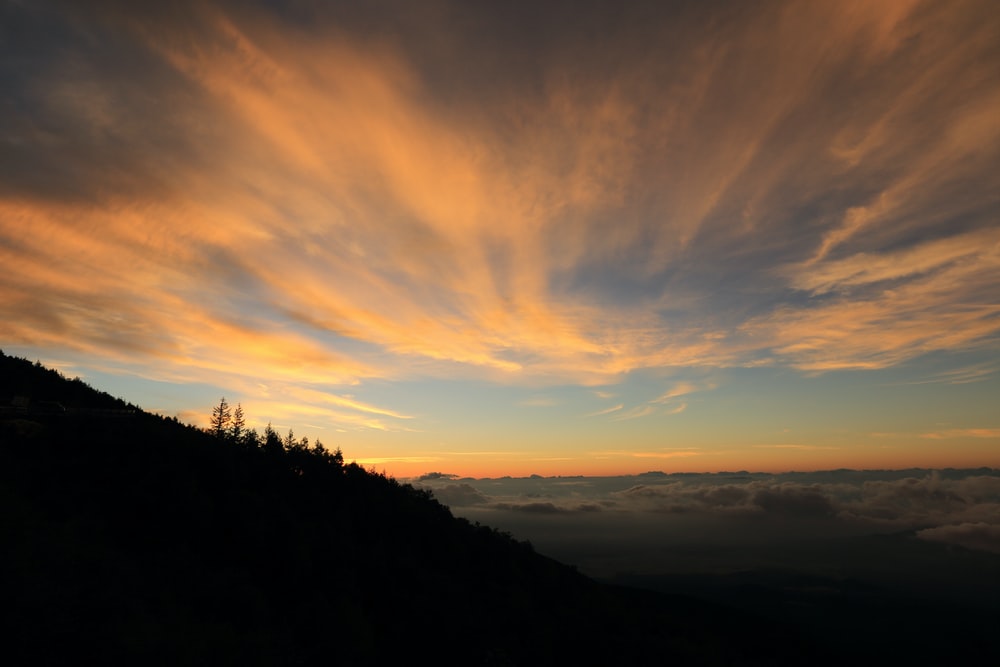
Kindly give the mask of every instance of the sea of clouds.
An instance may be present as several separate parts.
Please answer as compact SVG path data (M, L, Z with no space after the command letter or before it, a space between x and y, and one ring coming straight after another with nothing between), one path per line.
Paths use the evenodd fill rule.
M985 554L1000 554L1000 470L984 468L964 470L836 471L772 474L743 472L666 474L658 472L616 477L546 477L474 479L434 472L409 481L429 490L456 515L509 532L516 538L529 541L542 553L579 566L587 574L609 576L622 573L719 572L765 567L793 567L806 563L815 569L865 561L891 570L893 560L913 559L932 542ZM876 550L871 545L879 536L890 536Z

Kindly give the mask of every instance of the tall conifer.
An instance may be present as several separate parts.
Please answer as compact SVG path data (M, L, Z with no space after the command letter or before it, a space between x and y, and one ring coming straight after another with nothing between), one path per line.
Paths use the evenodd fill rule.
M210 430L216 437L221 438L225 437L228 432L228 428L232 418L231 409L224 396L222 398L219 405L214 408L210 424Z

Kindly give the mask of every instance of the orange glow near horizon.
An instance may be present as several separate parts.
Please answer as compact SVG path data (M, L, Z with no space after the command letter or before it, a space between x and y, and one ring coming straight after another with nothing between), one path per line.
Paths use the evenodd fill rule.
M969 445L956 438L943 446L929 446L919 438L901 439L897 444L852 448L793 445L770 445L714 451L638 452L578 452L565 456L547 456L541 450L470 455L445 451L410 457L354 457L346 450L345 459L401 479L412 479L431 472L474 478L523 477L625 476L654 471L669 473L706 473L743 471L773 473L846 469L863 470L897 470L903 468L943 469L950 468L1000 468L999 435Z

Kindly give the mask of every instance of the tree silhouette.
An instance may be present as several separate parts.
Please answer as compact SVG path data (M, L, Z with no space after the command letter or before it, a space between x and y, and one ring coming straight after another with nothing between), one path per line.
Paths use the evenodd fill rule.
M242 443L246 435L246 425L244 412L241 405L239 402L234 412L230 429L230 436L233 441L237 443Z
M264 450L273 453L281 453L283 450L283 441L280 435L275 430L270 422L269 422L265 428L262 445Z
M214 408L210 424L210 429L215 436L220 439L226 436L232 417L231 409L224 396L222 397L219 405Z

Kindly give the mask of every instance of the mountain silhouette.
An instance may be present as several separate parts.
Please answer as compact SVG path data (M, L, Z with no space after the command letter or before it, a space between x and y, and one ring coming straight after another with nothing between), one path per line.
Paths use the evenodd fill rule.
M153 414L41 366L0 352L0 528L3 545L0 569L8 618L3 631L4 664L103 664L376 665L423 661L460 665L552 665L821 664L834 659L781 624L711 602L598 583L501 532L457 518L429 493L344 461L340 454L294 441L235 441Z

